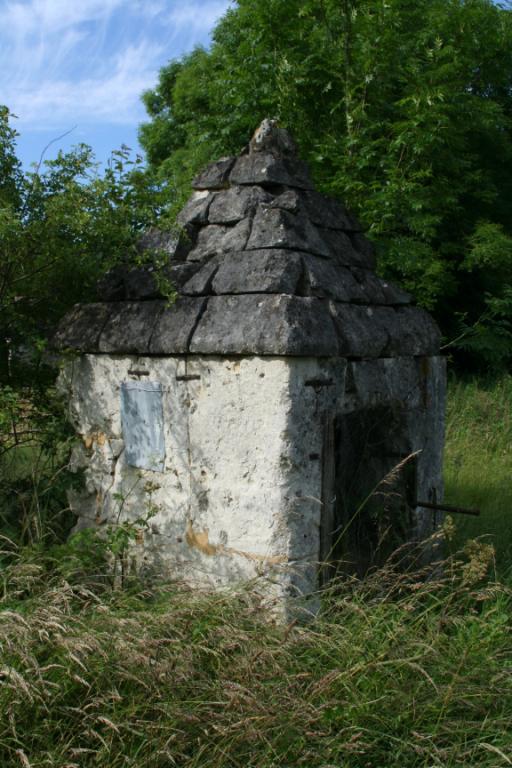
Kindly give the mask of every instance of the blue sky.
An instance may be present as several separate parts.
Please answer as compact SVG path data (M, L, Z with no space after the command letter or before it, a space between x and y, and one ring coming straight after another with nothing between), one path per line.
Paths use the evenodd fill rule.
M137 127L146 116L139 96L146 89L155 85L159 68L172 58L178 57L198 44L208 46L212 27L230 5L230 0L94 0L0 0L0 104L6 104L18 119L13 123L19 132L18 154L26 167L32 162L37 161L47 143L71 129L71 133L46 150L45 158L54 157L59 148L66 149L74 144L85 142L93 147L99 160L105 162L111 150L124 143L136 150Z

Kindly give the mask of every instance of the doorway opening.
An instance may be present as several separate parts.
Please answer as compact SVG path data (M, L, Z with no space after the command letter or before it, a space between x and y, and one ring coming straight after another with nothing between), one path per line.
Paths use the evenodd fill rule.
M382 566L393 552L410 539L413 531L417 481L417 457L412 453L405 411L397 406L385 406L381 405L339 415L327 425L324 451L323 516L321 530L321 582L325 583L336 574L345 573L362 577L371 570Z

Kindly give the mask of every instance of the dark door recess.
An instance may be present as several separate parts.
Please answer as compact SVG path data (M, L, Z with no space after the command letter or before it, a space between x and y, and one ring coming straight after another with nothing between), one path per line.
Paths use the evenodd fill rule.
M343 572L362 576L372 568L381 565L395 549L410 538L413 522L413 501L416 497L417 462L410 449L404 412L398 408L378 406L339 416L326 423L323 458L323 513L321 529L321 559L320 580L323 584L336 573Z

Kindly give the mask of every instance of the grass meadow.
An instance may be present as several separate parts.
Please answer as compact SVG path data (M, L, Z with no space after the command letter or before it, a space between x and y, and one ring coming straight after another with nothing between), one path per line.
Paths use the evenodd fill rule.
M335 580L323 594L320 614L308 624L275 622L252 585L221 594L195 593L178 584L153 586L132 582L123 589L114 589L97 574L102 562L101 551L94 555L92 539L84 539L83 546L13 549L7 543L0 575L0 767L5 768L390 768L498 768L512 765L512 539L509 522L512 419L512 377L491 385L475 382L451 383L447 421L446 498L451 503L482 508L478 519L455 516L437 536L446 541L444 567L404 573L392 562L364 580Z
M467 381L455 381L450 382L447 413L445 457L445 502L481 509L481 516L477 518L460 515L453 516L457 531L455 542L460 548L467 539L482 536L495 547L497 570L502 579L512 578L512 376L505 376L497 382Z

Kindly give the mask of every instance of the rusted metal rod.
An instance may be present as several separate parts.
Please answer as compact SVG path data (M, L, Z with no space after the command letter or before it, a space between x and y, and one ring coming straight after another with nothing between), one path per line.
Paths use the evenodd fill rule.
M305 380L305 386L315 388L329 386L333 386L335 382L333 379L326 379L319 378L315 379Z
M464 514L474 516L480 516L480 509L470 508L466 508L443 504L421 501L417 501L416 506L437 511L459 514Z
M200 380L201 379L200 375L197 375L189 374L187 375L176 375L175 379L177 380L175 381L184 381L184 382Z

